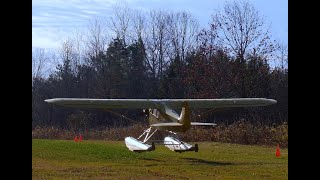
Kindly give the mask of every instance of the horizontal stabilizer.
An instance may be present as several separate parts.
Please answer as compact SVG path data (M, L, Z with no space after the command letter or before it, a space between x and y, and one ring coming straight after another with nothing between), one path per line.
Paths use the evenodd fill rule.
M195 122L191 122L191 125L194 126L214 126L218 124L212 123L207 123Z
M176 127L182 126L182 124L174 122L169 122L171 123L160 123L152 124L151 127L163 127L167 126Z

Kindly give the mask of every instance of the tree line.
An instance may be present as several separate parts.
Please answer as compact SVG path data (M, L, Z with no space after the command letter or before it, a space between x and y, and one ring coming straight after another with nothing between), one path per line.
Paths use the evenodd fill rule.
M147 123L141 110L116 110L110 111L58 108L44 102L45 99L69 97L80 98L204 98L225 98L258 97L277 99L278 103L269 107L196 110L192 113L192 118L199 121L229 123L243 119L252 122L263 122L271 124L288 121L288 63L287 48L272 39L270 32L266 28L266 22L252 4L244 1L226 2L223 9L214 13L208 27L200 30L198 21L188 12L173 12L154 10L147 12L137 11L122 7L116 7L113 17L105 21L106 25L96 20L92 22L86 33L77 33L74 37L67 40L62 44L59 51L50 56L44 49L37 49L33 51L32 60L32 126L51 126L67 128L92 128L116 126L124 126L134 123ZM57 62L52 69L52 62Z

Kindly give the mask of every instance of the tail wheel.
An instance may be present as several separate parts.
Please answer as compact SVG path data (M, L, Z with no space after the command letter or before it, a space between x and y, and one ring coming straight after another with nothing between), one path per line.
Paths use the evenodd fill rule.
M155 149L155 145L153 141L152 144L151 151L154 151Z

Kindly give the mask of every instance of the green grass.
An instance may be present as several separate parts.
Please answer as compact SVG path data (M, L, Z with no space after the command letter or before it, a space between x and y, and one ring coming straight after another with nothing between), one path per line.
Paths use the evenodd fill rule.
M162 145L156 145L156 150L152 152L139 153L135 153L128 150L123 141L84 141L76 144L74 141L60 140L46 140L32 139L32 173L33 179L136 179L288 179L288 149L281 149L281 157L275 157L275 147L254 146L209 142L199 143L199 153L191 152L179 153L173 152Z

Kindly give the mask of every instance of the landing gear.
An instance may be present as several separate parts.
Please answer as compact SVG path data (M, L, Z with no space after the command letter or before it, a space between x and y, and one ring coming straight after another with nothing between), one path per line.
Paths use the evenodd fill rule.
M125 139L125 143L127 147L130 151L137 152L155 151L155 145L153 141L150 146L147 142L157 131L157 129L153 130L151 126L150 128L147 129L136 139L132 137L126 137ZM189 151L193 151L198 152L198 143L193 146L192 145L187 143L180 140L179 139L177 133L171 132L173 131L167 131L173 135L165 137L163 142L166 147L173 151L181 153L184 152Z
M198 152L198 144L195 144L195 146L192 146L192 145L182 141L176 138L169 136L168 136L164 138L164 145L171 150L177 152L181 153L184 152L189 151L193 151Z
M137 152L153 151L155 150L155 146L153 141L151 145L150 145L146 143L153 135L157 130L156 128L153 132L151 127L147 129L136 139L132 137L126 137L125 139L125 143L127 147L130 151ZM144 136L145 134L145 137L143 141L138 140ZM152 132L151 135L150 132Z
M195 152L198 152L198 144L195 144L194 149Z
M157 129L155 129L150 135L148 134L152 131L152 127L151 127L147 129L143 132L144 133L140 135L137 139L139 139L145 135L144 142L143 140L144 143L150 139L153 135L156 131L157 133Z

